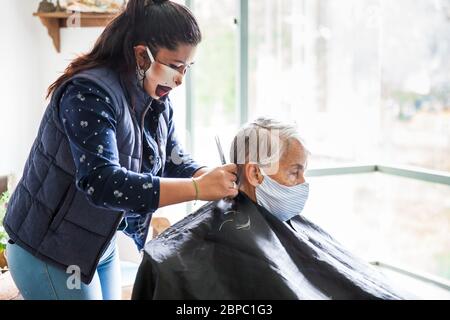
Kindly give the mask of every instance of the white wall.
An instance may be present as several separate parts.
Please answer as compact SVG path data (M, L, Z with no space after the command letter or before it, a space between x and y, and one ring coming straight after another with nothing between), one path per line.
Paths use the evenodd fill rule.
M1 41L0 58L0 175L14 174L20 177L31 146L36 136L42 115L47 105L45 98L47 88L65 68L69 62L78 54L88 51L102 31L102 28L79 28L61 29L61 53L57 53L49 36L46 29L37 17L33 17L32 13L36 11L40 0L0 0L1 7L0 16L0 37ZM131 240L121 234L119 238L119 245L122 258L138 262L140 257Z
M33 17L32 13L37 9L40 0L27 0L13 1L1 0L0 23L0 37L1 41L0 60L0 154L0 174L8 174L13 173L20 176L30 148L36 135L42 114L47 104L45 100L46 89L65 68L69 60L77 54L88 50L101 32L101 28L61 29L61 53L57 53L45 28L37 17Z
M39 35L42 31L36 20L31 17L34 7L34 1L9 1L1 0L2 9L0 13L0 36L1 40L0 59L0 95L1 99L0 106L0 174L16 173L21 171L28 152L36 131L42 107L43 86L40 80L39 65L41 52L37 50L39 43Z

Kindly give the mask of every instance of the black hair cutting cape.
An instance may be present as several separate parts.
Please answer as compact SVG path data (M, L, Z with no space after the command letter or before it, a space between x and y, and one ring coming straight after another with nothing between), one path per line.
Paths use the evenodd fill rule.
M258 206L242 193L232 201L211 202L173 226L146 245L143 260L139 268L132 294L132 299L200 299L204 300L245 299L401 299L399 295L393 291L381 273L370 265L360 260L347 251L327 233L300 215L292 219L289 224L279 220L262 207Z

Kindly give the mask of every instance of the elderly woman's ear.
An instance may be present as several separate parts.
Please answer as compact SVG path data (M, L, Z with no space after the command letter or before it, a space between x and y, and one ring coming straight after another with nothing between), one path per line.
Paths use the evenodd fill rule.
M247 183L254 187L261 184L263 180L263 175L262 175L258 165L248 163L244 165L244 170L243 175Z

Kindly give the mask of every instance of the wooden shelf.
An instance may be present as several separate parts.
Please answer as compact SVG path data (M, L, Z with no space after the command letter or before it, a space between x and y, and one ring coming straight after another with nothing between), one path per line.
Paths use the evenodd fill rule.
M56 12L46 13L37 12L32 15L38 17L39 17L44 26L47 28L49 36L51 37L56 50L60 52L60 28L77 27L105 27L117 14L89 13Z

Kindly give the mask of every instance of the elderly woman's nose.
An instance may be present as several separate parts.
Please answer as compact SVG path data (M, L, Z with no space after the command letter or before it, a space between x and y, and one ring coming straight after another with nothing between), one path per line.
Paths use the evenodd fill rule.
M305 183L306 180L305 179L304 174L300 174L297 181L298 184L302 184Z

